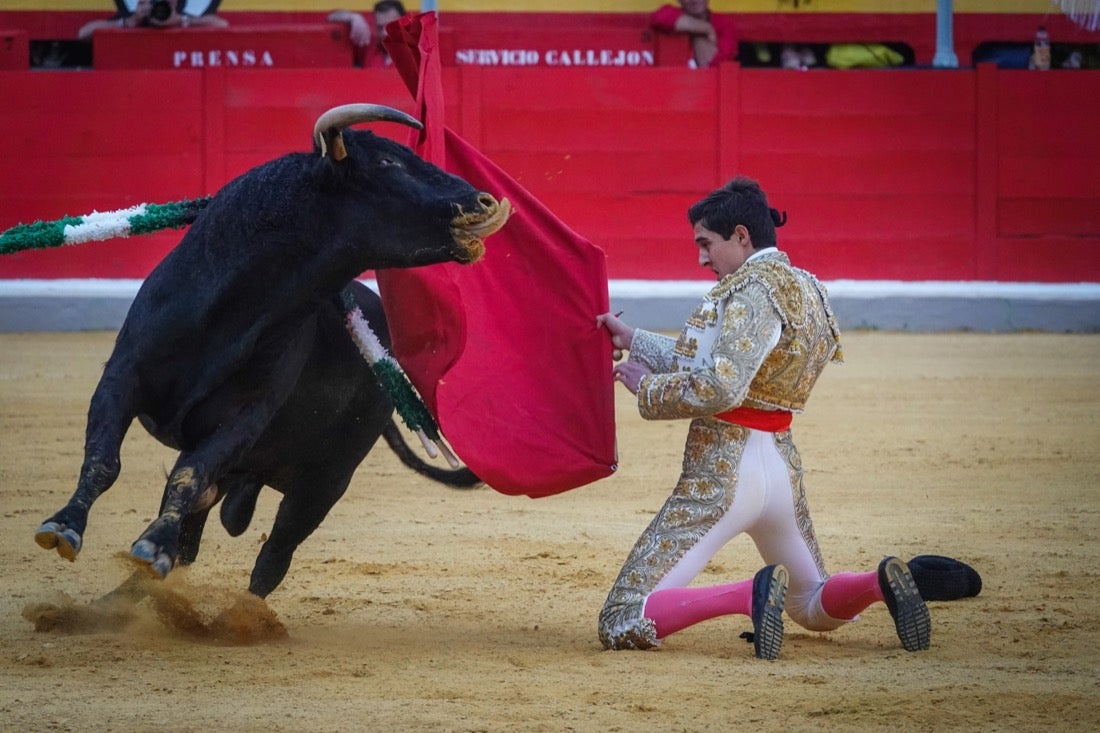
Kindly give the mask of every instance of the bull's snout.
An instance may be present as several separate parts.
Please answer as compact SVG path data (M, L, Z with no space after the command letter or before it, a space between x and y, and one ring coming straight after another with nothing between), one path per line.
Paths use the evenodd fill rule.
M485 249L483 239L496 232L505 224L511 213L511 204L506 198L499 201L489 193L481 192L477 195L475 210L467 211L460 207L451 224L451 231L457 248L456 260L464 265L475 262L483 257Z
M491 210L499 205L496 199L491 194L484 192L480 192L477 197L477 204L484 210Z

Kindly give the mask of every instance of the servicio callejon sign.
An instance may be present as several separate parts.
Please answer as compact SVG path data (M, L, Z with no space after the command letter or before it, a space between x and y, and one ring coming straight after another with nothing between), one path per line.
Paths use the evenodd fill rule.
M455 52L455 65L497 66L540 66L563 67L634 67L654 65L654 52L650 49L627 49L589 48L555 49L458 48Z

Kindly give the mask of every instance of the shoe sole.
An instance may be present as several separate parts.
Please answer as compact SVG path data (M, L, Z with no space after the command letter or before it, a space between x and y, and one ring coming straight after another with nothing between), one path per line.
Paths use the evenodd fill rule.
M931 624L929 612L912 576L905 564L898 559L891 559L884 564L883 571L893 602L891 609L898 637L905 649L910 652L927 650L930 646Z
M754 650L756 658L775 661L779 656L784 636L782 613L789 584L788 571L781 565L775 567L769 580L766 599L761 617L757 626L754 630Z

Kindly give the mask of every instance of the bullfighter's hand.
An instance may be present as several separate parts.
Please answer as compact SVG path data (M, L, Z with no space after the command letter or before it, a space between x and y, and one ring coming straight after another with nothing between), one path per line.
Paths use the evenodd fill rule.
M652 373L650 369L639 362L633 361L627 361L615 366L613 370L614 379L620 382L633 394L637 394L640 382L643 377Z
M597 326L605 328L609 332L614 350L613 359L617 361L623 357L623 350L629 350L632 344L635 330L612 313L605 313L597 316Z

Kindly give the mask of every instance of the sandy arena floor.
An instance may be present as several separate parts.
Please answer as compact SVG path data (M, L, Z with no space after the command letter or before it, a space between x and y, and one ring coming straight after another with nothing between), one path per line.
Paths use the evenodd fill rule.
M212 519L198 563L159 583L161 603L144 602L104 629L37 631L28 617L71 625L88 620L87 605L130 573L122 554L155 514L171 454L134 426L123 449L123 477L93 510L82 554L73 565L33 543L34 528L69 498L80 466L87 404L113 340L112 333L0 335L0 729L6 731L850 731L1093 731L1100 714L1100 336L847 333L847 365L828 369L795 432L806 465L810 504L829 569L873 569L884 554L946 553L972 562L985 578L980 597L932 605L932 649L915 655L900 650L885 606L872 607L858 623L824 636L789 624L781 660L758 662L738 635L751 627L743 617L716 620L671 636L657 652L602 652L595 633L595 617L624 557L676 478L686 423L644 423L619 388L620 470L613 478L562 496L537 501L507 497L485 489L462 493L433 485L404 469L383 445L365 461L345 499L298 553L287 579L262 608L236 609L271 634L256 643L226 643L211 632L211 621L243 588L279 495L266 491L251 529L233 539ZM699 579L707 584L748 577L760 564L748 538L738 538Z

